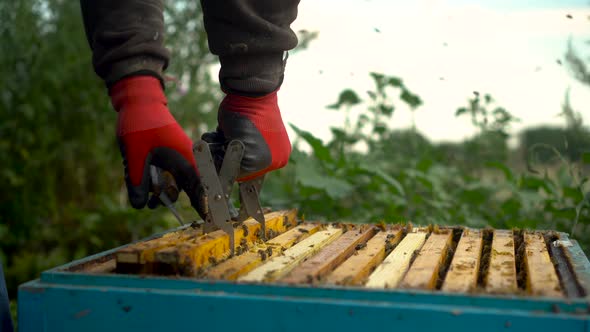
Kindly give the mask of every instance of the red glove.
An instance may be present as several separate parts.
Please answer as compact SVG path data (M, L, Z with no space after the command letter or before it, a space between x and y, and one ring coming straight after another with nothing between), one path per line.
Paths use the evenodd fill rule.
M284 167L288 162L291 151L291 145L284 125L281 116L277 101L277 91L261 97L248 97L230 94L226 95L220 105L218 113L218 124L217 133L204 135L203 140L223 140L226 145L233 140L241 140L245 146L244 154L241 165L241 170L238 181L246 181L260 176L271 171Z
M172 173L179 187L187 193L194 208L202 215L202 191L192 150L192 142L170 113L167 107L167 100L158 79L150 76L136 76L123 79L115 84L109 92L113 106L118 113L117 137L125 168L125 179L131 204L134 208L141 209L147 204L150 187L150 164ZM150 207L154 207L150 200Z

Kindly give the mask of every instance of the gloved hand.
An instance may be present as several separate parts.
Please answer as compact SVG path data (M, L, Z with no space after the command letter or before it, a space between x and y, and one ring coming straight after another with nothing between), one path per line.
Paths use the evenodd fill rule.
M193 206L203 218L202 190L192 149L192 142L170 113L167 107L167 100L158 79L150 76L135 76L122 79L113 85L109 92L112 104L118 114L117 137L125 168L125 179L130 202L133 207L139 209L147 205L150 188L150 164L170 172L174 177L178 186L187 193ZM155 209L159 202L151 199L148 206Z
M284 167L288 162L291 151L291 145L279 109L277 99L277 91L261 97L248 97L231 94L227 94L221 103L218 112L218 126L216 132L204 134L202 138L209 142L218 142L223 141L226 145L233 140L241 140L245 146L244 155L242 160L240 174L237 181L243 182L260 176L271 171Z

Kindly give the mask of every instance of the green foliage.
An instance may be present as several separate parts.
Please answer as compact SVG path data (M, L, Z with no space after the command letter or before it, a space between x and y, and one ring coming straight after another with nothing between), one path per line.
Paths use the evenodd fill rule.
M493 106L493 99L487 94L481 101L478 95L469 100L468 106L457 110L457 116L471 115L473 125L479 129L479 134L461 144L432 144L414 128L406 130L391 130L387 124L396 107L387 93L401 91L400 95L413 96L398 99L412 110L419 106L419 98L397 78L371 73L376 90L367 92L369 97L366 105L353 90L345 90L330 108L342 110L349 116L354 109L358 120L352 124L350 117L342 127L332 128L333 138L325 143L311 133L292 125L299 138L312 150L307 154L296 148L292 154L290 170L282 171L281 176L270 178L264 197L269 204L275 206L293 206L294 202L307 219L398 222L411 221L421 224L431 223L506 228L556 229L572 233L587 247L590 243L588 228L590 224L590 198L588 183L588 165L574 163L560 155L560 164L548 166L536 163L531 171L509 166L509 156L515 153L508 148L508 128L516 120L505 108Z
M338 101L334 104L327 106L327 108L332 109L338 109L345 105L348 106L353 106L360 103L361 101L355 92L349 89L346 89L341 92L338 98Z
M582 58L575 49L571 40L570 39L565 57L567 64L572 73L574 77L581 82L586 85L590 85L590 68L588 68L588 65Z
M510 126L519 120L502 107L496 106L494 100L489 94L485 94L482 101L478 92L474 92L474 97L468 100L468 106L457 109L455 117L470 115L472 124L480 131L477 135L467 140L462 144L460 156L462 156L460 164L463 169L482 169L486 163L494 163L500 162L504 163L508 161L509 151L508 143Z
M1 21L2 54L0 66L4 70L0 84L2 98L0 154L9 157L0 159L0 180L6 186L0 195L0 224L7 229L0 236L9 287L14 290L15 283L25 277L33 277L35 272L53 263L73 258L74 253L57 258L82 239L74 236L81 226L69 213L64 213L70 205L80 209L96 209L96 196L120 187L120 182L111 177L102 181L93 175L106 173L116 162L114 150L114 113L108 109L104 89L91 71L90 56L80 21L70 18L80 15L79 9L68 2L44 3L51 7L41 10L37 1L3 2L3 13L10 13ZM12 264L16 261L20 262L18 266Z
M165 2L166 41L171 53L171 59L170 64L166 71L167 85L166 93L168 97L170 108L178 122L182 124L185 129L190 131L189 136L198 137L216 121L216 114L218 103L221 97L221 91L216 85L211 76L211 65L217 62L216 57L209 52L207 37L203 23L200 4L196 1L177 1Z
M583 153L590 151L590 129L584 126L583 119L580 113L575 111L570 103L569 93L569 89L565 93L565 98L560 115L565 119L566 127L559 127L543 126L524 129L520 136L521 151L526 155L524 157L537 162L550 164L559 161L559 157L563 156L572 161L579 161Z
M493 98L489 94L485 94L482 102L479 92L474 92L474 97L470 99L467 107L462 107L457 110L455 114L457 117L468 113L471 117L472 124L482 132L497 132L503 136L508 137L507 131L511 124L519 120L502 107L497 106L492 109L488 109L493 106L494 102Z
M553 148L560 153L558 154L564 156L573 161L579 161L583 153L590 150L590 131L586 129L577 130L568 128L547 126L539 126L541 127L527 128L521 133L520 148L524 156L537 162L550 164L559 161L557 154L554 153Z

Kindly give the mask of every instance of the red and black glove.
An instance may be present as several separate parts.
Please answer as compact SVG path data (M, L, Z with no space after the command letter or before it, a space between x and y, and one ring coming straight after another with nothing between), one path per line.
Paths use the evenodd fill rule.
M139 209L144 207L148 201L148 197L150 190L150 164L172 173L178 186L187 193L193 206L203 218L202 190L192 149L192 142L169 112L167 105L167 100L158 79L150 76L135 76L123 79L113 85L109 92L113 106L118 113L117 137L125 168L125 179L130 202L133 207ZM153 209L156 205L150 199L149 207Z
M284 167L288 162L291 151L291 146L281 115L277 100L277 91L261 97L247 97L228 93L221 103L218 112L218 123L217 132L204 134L203 139L209 142L217 142L222 141L225 145L234 140L240 140L245 146L244 154L241 164L241 169L238 181L246 181L260 176L271 171Z

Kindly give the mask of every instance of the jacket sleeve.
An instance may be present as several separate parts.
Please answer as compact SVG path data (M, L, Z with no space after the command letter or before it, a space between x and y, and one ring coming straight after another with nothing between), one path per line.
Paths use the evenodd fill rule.
M122 78L140 73L154 76L162 81L162 71L166 68L171 54L164 46L163 41L164 33L163 0L80 0L86 35L93 54L93 64L96 73L110 86Z
M240 94L254 96L267 94L278 89L282 82L285 68L285 52L297 46L297 37L290 27L291 23L296 19L299 0L201 0L205 27L207 32L209 47L212 53L219 56L221 67L219 75L221 85L224 90Z

